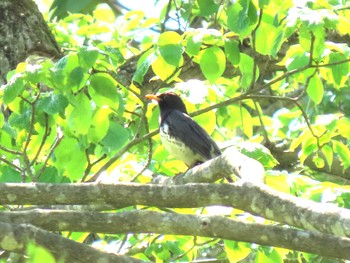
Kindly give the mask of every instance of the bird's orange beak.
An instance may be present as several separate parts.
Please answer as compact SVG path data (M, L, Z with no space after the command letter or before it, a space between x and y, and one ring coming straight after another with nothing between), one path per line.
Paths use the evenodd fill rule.
M150 99L154 100L159 101L159 99L157 95L149 94L148 93L145 97L148 99Z

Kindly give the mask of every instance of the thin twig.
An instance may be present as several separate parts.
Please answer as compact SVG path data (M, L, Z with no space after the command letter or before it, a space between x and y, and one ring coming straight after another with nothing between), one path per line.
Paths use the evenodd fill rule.
M54 150L60 143L64 137L63 134L60 138L59 136L59 134L52 146L49 153L46 158L43 165L38 174L36 177L36 181L37 180L41 177L45 170L47 165L48 161L50 158Z
M11 154L18 155L23 155L23 153L19 151L9 149L1 145L0 146L0 150L2 150Z
M166 13L163 23L161 25L161 32L162 34L165 30L165 25L170 16L169 15L169 14L171 10L172 0L169 0L167 6Z
M313 58L314 50L315 36L311 30L310 33L311 37L310 50L310 55L309 64L310 66L313 65Z
M86 167L82 180L81 178L81 183L82 181L83 183L89 174L93 166L95 165L107 157L106 153L105 155L104 153L101 157L94 161L95 162L90 163L90 159L87 155L88 164L87 169ZM86 153L88 156L87 150Z
M260 98L271 99L282 100L291 102L297 106L301 112L304 119L310 131L315 138L320 138L320 136L317 136L314 132L312 128L311 124L305 111L298 101L299 97L295 98L284 97L269 95L260 95L252 94L246 97L247 99Z
M23 169L22 169L9 161L7 159L3 158L0 157L0 161L5 163L13 167L20 172L23 173Z
M44 145L49 134L48 119L48 114L46 113L44 113L45 119L45 129L44 133L43 138L36 154L32 161L31 160L30 166L32 166L34 164L38 157Z
M256 32L261 24L263 13L263 9L260 9L260 11L258 21L256 26L253 30L251 36L252 34L252 45L254 52L255 50L254 54L256 54ZM257 68L258 70L257 63L254 55L253 57L253 74L251 82L249 88L249 90L253 90L255 86L255 83L257 71Z
M31 140L31 138L33 134L35 119L35 104L38 100L40 96L40 92L38 92L33 102L31 102L23 97L21 95L21 98L25 101L30 104L31 108L31 116L30 125L28 133L23 151L23 160L26 168L25 169L24 173L22 173L23 177L22 180L25 181L26 172L30 178L34 181L34 174L32 173L31 166L31 162L27 154L28 147Z
M259 120L261 128L262 128L264 135L264 137L267 143L270 143L270 141L267 131L266 131L264 123L262 119L261 113L257 104L255 100L252 100L254 104Z
M124 236L124 238L123 238L121 243L117 251L117 253L121 253L121 251L124 245L125 245L128 238L128 234L127 232Z
M159 133L159 129L157 129L141 137L137 138L133 140L129 143L117 153L112 157L98 170L94 176L87 181L88 182L94 182L98 178L101 173L107 169L126 152L134 146L144 141L145 140L147 140L155 135Z
M141 171L136 174L136 175L132 177L130 181L133 182L148 168L152 160L153 148L153 143L151 138L149 138L147 139L149 147L148 150L148 157L146 162ZM148 105L146 102L144 105L142 117L141 120L142 118L145 128L146 132L149 133L149 128L148 121L146 115Z

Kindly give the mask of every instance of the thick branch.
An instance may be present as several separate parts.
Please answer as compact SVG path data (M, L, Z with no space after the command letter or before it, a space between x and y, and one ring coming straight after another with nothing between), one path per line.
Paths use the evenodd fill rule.
M24 254L27 253L27 245L32 242L48 250L55 258L57 262L93 262L118 262L122 263L133 262L143 262L129 257L106 253L83 244L67 239L55 234L53 234L39 228L29 225L19 225L0 222L0 249L7 251L16 252Z
M316 232L300 230L278 226L253 223L247 223L219 216L190 215L186 214L164 213L143 210L117 213L79 212L56 211L42 210L37 210L22 212L0 212L0 220L8 220L15 224L28 223L52 231L66 231L89 232L118 234L131 232L134 233L154 233L176 235L192 235L256 243L264 245L282 247L294 250L317 254L329 257L350 258L350 239L346 238L340 238L329 235Z
M234 174L245 181L262 182L264 179L265 172L263 166L257 161L241 153L236 149L234 147L230 147L220 156L206 162L201 165L196 166L188 171L184 174L174 177L170 178L168 177L160 183L169 185L174 184L178 185L182 184L191 183L204 183L213 182L224 177L228 177Z
M350 236L350 210L340 208L333 204L322 204L288 195L272 189L262 184L257 185L250 182L240 181L233 184L208 184L166 185L118 184L114 185L100 184L10 184L0 184L0 203L4 205L19 204L45 205L60 204L76 204L85 205L98 204L109 205L118 208L134 205L140 205L177 208L200 207L215 205L231 206L286 224L309 230L314 230L339 236Z

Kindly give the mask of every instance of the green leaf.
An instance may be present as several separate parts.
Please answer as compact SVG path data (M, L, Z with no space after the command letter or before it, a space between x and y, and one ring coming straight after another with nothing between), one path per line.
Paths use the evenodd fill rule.
M253 1L249 0L245 0L240 2L248 3L247 7L247 15L249 19L249 25L251 26L256 24L258 20L258 12L255 5L254 5ZM244 7L247 5L243 5Z
M187 39L186 49L186 53L190 56L195 56L199 54L202 44L202 39L200 34L196 34L189 36Z
M224 119L221 126L226 126L224 127L231 130L235 130L240 129L248 138L252 137L253 131L253 121L252 117L247 109L244 107L236 105L230 105L227 109L227 113L221 115L224 115Z
M248 30L249 20L244 11L243 8L239 2L236 2L228 8L227 15L227 22L228 26L231 31L241 35L244 36L249 34Z
M247 89L251 84L253 80L254 70L254 59L249 56L243 53L241 53L240 61L239 66L242 76L241 80L241 84L242 88ZM256 74L254 82L258 77L259 75L258 67L256 70Z
M114 63L112 64L120 64L124 62L125 60L121 51L121 50L110 46L106 46L104 50L108 56L113 60L110 61Z
M284 37L284 33L282 29L282 28L274 26L264 22L263 21L256 32L256 51L264 55L267 55L275 57L280 49L283 42Z
M325 47L325 39L326 35L324 26L322 25L313 26L313 27L312 31L308 25L305 25L300 28L299 33L299 41L301 45L306 52L310 52L311 46L312 41L313 41L313 47L312 53L313 59L318 60L322 59ZM314 41L312 38L311 32L310 34L311 31L314 37Z
M308 65L310 60L309 56L310 55L305 52L299 49L298 50L296 49L294 53L291 56L286 63L286 66L289 71L296 69L302 68Z
M7 164L2 163L0 167L0 182L7 183L19 183L22 181L21 177L21 173L17 171L12 167L7 165Z
M5 85L4 95L3 100L4 104L7 104L11 102L23 91L24 87L24 82L21 76L17 75L13 76L9 83Z
M232 65L236 66L239 64L240 60L240 52L239 48L238 43L237 41L231 39L227 39L225 42L225 53L228 59L231 63Z
M96 110L93 115L91 125L91 127L88 132L88 138L91 142L96 143L100 142L108 132L110 122L109 121L109 117L110 109L106 108L101 108L97 110Z
M275 248L260 246L255 259L255 263L283 263L283 261L282 257Z
M80 144L78 142L75 138L68 137L64 137L60 143L54 151L54 165L58 170L58 171L62 173L65 171L67 172L68 176L72 181L76 181L82 178L85 169L87 164L86 157L84 151L80 148Z
M167 44L169 45L160 46L159 48L160 54L166 63L176 67L179 66L181 60L182 54L182 49L183 51L182 45L176 44Z
M239 147L242 153L258 161L262 164L263 164L265 168L269 168L270 169L274 167L278 164L278 161L274 158L269 149L262 145L258 143L249 142L239 143Z
M94 66L98 57L99 53L100 52L96 49L84 47L77 53L80 65L81 66L87 69L89 69Z
M28 257L26 261L28 263L35 263L42 262L51 263L55 263L56 261L54 257L50 252L49 250L38 245L33 243L29 243L27 249L27 253Z
M178 67L170 64L161 56L158 56L154 62L152 64L152 69L153 71L161 80L166 81L170 81L180 73L180 70L178 70ZM179 65L179 66L183 63L183 59L181 59ZM171 77L172 77L170 80L168 79ZM176 73L175 75L175 71L177 71Z
M41 97L37 104L37 109L39 109L45 112L50 115L53 115L59 113L63 116L64 114L65 109L68 105L68 101L66 97L60 93L58 94L56 94L52 93L42 99Z
M310 80L306 91L312 101L314 101L316 105L320 103L322 100L324 93L324 89L323 84L318 74L315 74Z
M16 113L14 112L10 115L9 120L9 124L13 127L19 129L17 130L21 130L25 129L28 130L30 126L30 122L31 118L32 110L30 107L25 107L27 108L23 108L20 113Z
M102 143L106 148L107 152L112 151L118 150L125 146L128 141L130 137L130 133L128 129L125 128L119 124L114 122L111 122L107 133L105 137L103 138Z
M80 92L76 97L74 103L73 102L74 109L71 113L68 120L68 124L70 128L78 134L82 134L83 135L87 134L88 131L91 124L92 112L92 108L89 100L87 96L82 92Z
M133 81L135 81L140 84L142 85L145 74L148 72L149 68L157 58L157 57L154 52L154 50L149 50L142 55L137 64L137 68L135 73L133 77Z
M337 153L339 157L343 164L343 169L345 170L350 167L350 151L348 147L342 143L343 142L333 140L332 142L333 148L334 153Z
M158 46L175 45L177 45L181 43L182 38L177 32L171 31L167 31L161 34L160 35L158 39Z
M315 152L315 149L316 151L318 147L316 142L316 138L313 137L313 136L309 136L306 141L303 141L302 146L303 153L308 156Z
M115 109L119 107L120 96L118 92L116 87L116 83L112 77L106 74L95 74L91 76L90 80L89 93L96 104L98 106L102 107L107 105L108 106Z
M88 78L88 75L83 73L85 73L85 72L82 67L75 67L69 74L67 80L67 84L74 92L78 91L83 87L84 87Z
M7 122L5 122L2 128L2 131L6 133L1 135L3 136L7 135L6 134L10 136L11 138L16 139L17 137L17 133L15 129Z
M300 141L300 138L303 138L301 143L302 145L301 152L299 158L301 163L303 164L306 159L313 153L317 151L318 147L316 142L316 138L314 137L313 136L310 131L306 131L301 135L300 135L298 139L294 140L294 142L296 141ZM296 146L296 145L292 143L291 148Z
M319 157L321 156L315 155L312 160L316 167L320 169L324 167L325 163L323 159L324 158Z
M221 5L217 3L213 0L197 0L199 6L200 12L199 16L209 16L217 12L220 6Z
M343 117L336 121L336 123L337 129L340 135L347 139L348 140L350 140L350 119L346 117Z
M289 148L289 151L295 151L296 148L299 147L300 144L310 136L310 133L305 131L301 133L297 138L293 139L291 144Z
M72 73L74 69L78 68L80 66L79 63L78 57L77 55L72 53L60 59L51 70L50 79L55 88L59 90L63 90L67 91L72 89L71 84L72 78L77 77L74 75L78 73ZM78 72L80 75L77 80L73 81L73 84L76 85L81 82L81 74ZM68 80L68 79L71 75L70 80ZM78 87L74 87L75 89Z
M181 44L182 37L177 33L172 31L168 31L161 34L158 39L158 46L159 54L152 64L152 70L161 80L165 81L174 74L177 69L181 64L183 60L182 57L183 48Z
M238 262L246 258L250 254L251 250L251 249L247 243L234 241L228 240L224 240L225 250L226 253L231 262Z
M64 181L65 181L66 177L62 177L64 176L58 174L58 170L53 166L49 166L48 168L47 166L41 177L40 175L39 182L42 183L60 183ZM69 183L69 180L68 181Z
M57 17L57 19L62 19L68 15L68 13L82 13L86 14L92 12L100 2L95 0L94 1L88 0L82 0L78 1L72 0L54 0L50 8L51 13L52 12L51 16L54 17L52 18Z
M221 32L215 29L201 29L200 31L202 35L202 40L203 44L210 46L223 46L224 44L223 36L222 36Z
M257 10L252 1L248 0L241 0L236 2L228 8L227 15L227 23L230 30L240 35L242 38L249 35L253 28L253 26L257 21L258 16L257 15Z
M1 110L0 113L0 130L3 126L5 121L4 113L3 115L3 110Z
M200 66L201 70L206 78L212 83L217 79L224 73L226 66L226 57L224 52L218 47L210 47L200 52Z
M258 1L259 5L259 8L262 9L270 3L270 0L260 0Z
M340 63L338 62L344 61L348 58L342 53L334 52L329 55L329 63L338 63L335 65L331 66L332 75L333 77L334 83L336 87L342 87L344 86L347 79L347 75L349 71L349 62L344 63Z
M195 117L194 118L198 124L199 123L210 135L213 132L216 126L216 115L214 111L210 111L205 114L202 114ZM204 106L203 104L202 106Z
M40 66L36 65L26 65L26 67L25 78L27 82L35 83L35 84L40 82L45 83L46 81L46 75L50 67L51 69L52 65L52 62L48 59L44 61L46 62L41 62L41 64Z

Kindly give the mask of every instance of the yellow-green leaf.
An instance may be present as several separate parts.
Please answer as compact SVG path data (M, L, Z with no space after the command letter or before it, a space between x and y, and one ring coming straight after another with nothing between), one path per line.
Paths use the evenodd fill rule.
M350 167L350 151L348 147L342 143L343 142L333 140L332 142L333 144L333 151L338 154L341 161L342 161L344 170Z
M307 93L312 101L314 101L316 105L320 103L322 100L324 93L324 89L323 84L318 74L315 74L310 80L308 84L307 91Z
M108 131L109 127L109 114L111 111L109 108L105 107L96 110L93 115L92 118L91 126L88 132L88 139L93 142L97 143L104 138Z
M228 240L224 240L225 249L227 256L230 260L230 262L238 262L244 259L250 254L251 250L251 249L247 243L240 242Z
M107 8L100 8L102 9L98 9L93 12L95 18L101 21L109 23L114 23L115 21L115 17L114 13L111 9Z
M217 79L224 73L226 66L226 57L224 52L218 47L210 47L200 52L200 66L201 70L206 78L212 83Z
M70 128L78 134L82 134L83 135L87 134L88 131L91 123L92 112L92 108L89 100L85 94L81 92L76 96L74 104L74 109L70 115L68 120L68 124Z
M324 155L326 161L329 167L331 167L333 162L333 151L332 147L331 147L328 145L324 145L321 150Z
M163 46L171 44L180 44L182 38L177 32L171 31L167 31L161 34L160 35L158 39L158 44L159 46Z
M177 71L179 72L175 72L177 69L177 67L172 65L168 63L167 62L162 56L158 56L154 62L152 64L152 69L155 74L162 80L165 81L165 80L169 80L170 77L173 77L170 79L172 79L177 76L180 72L180 70ZM182 56L179 64L180 66L183 62Z

